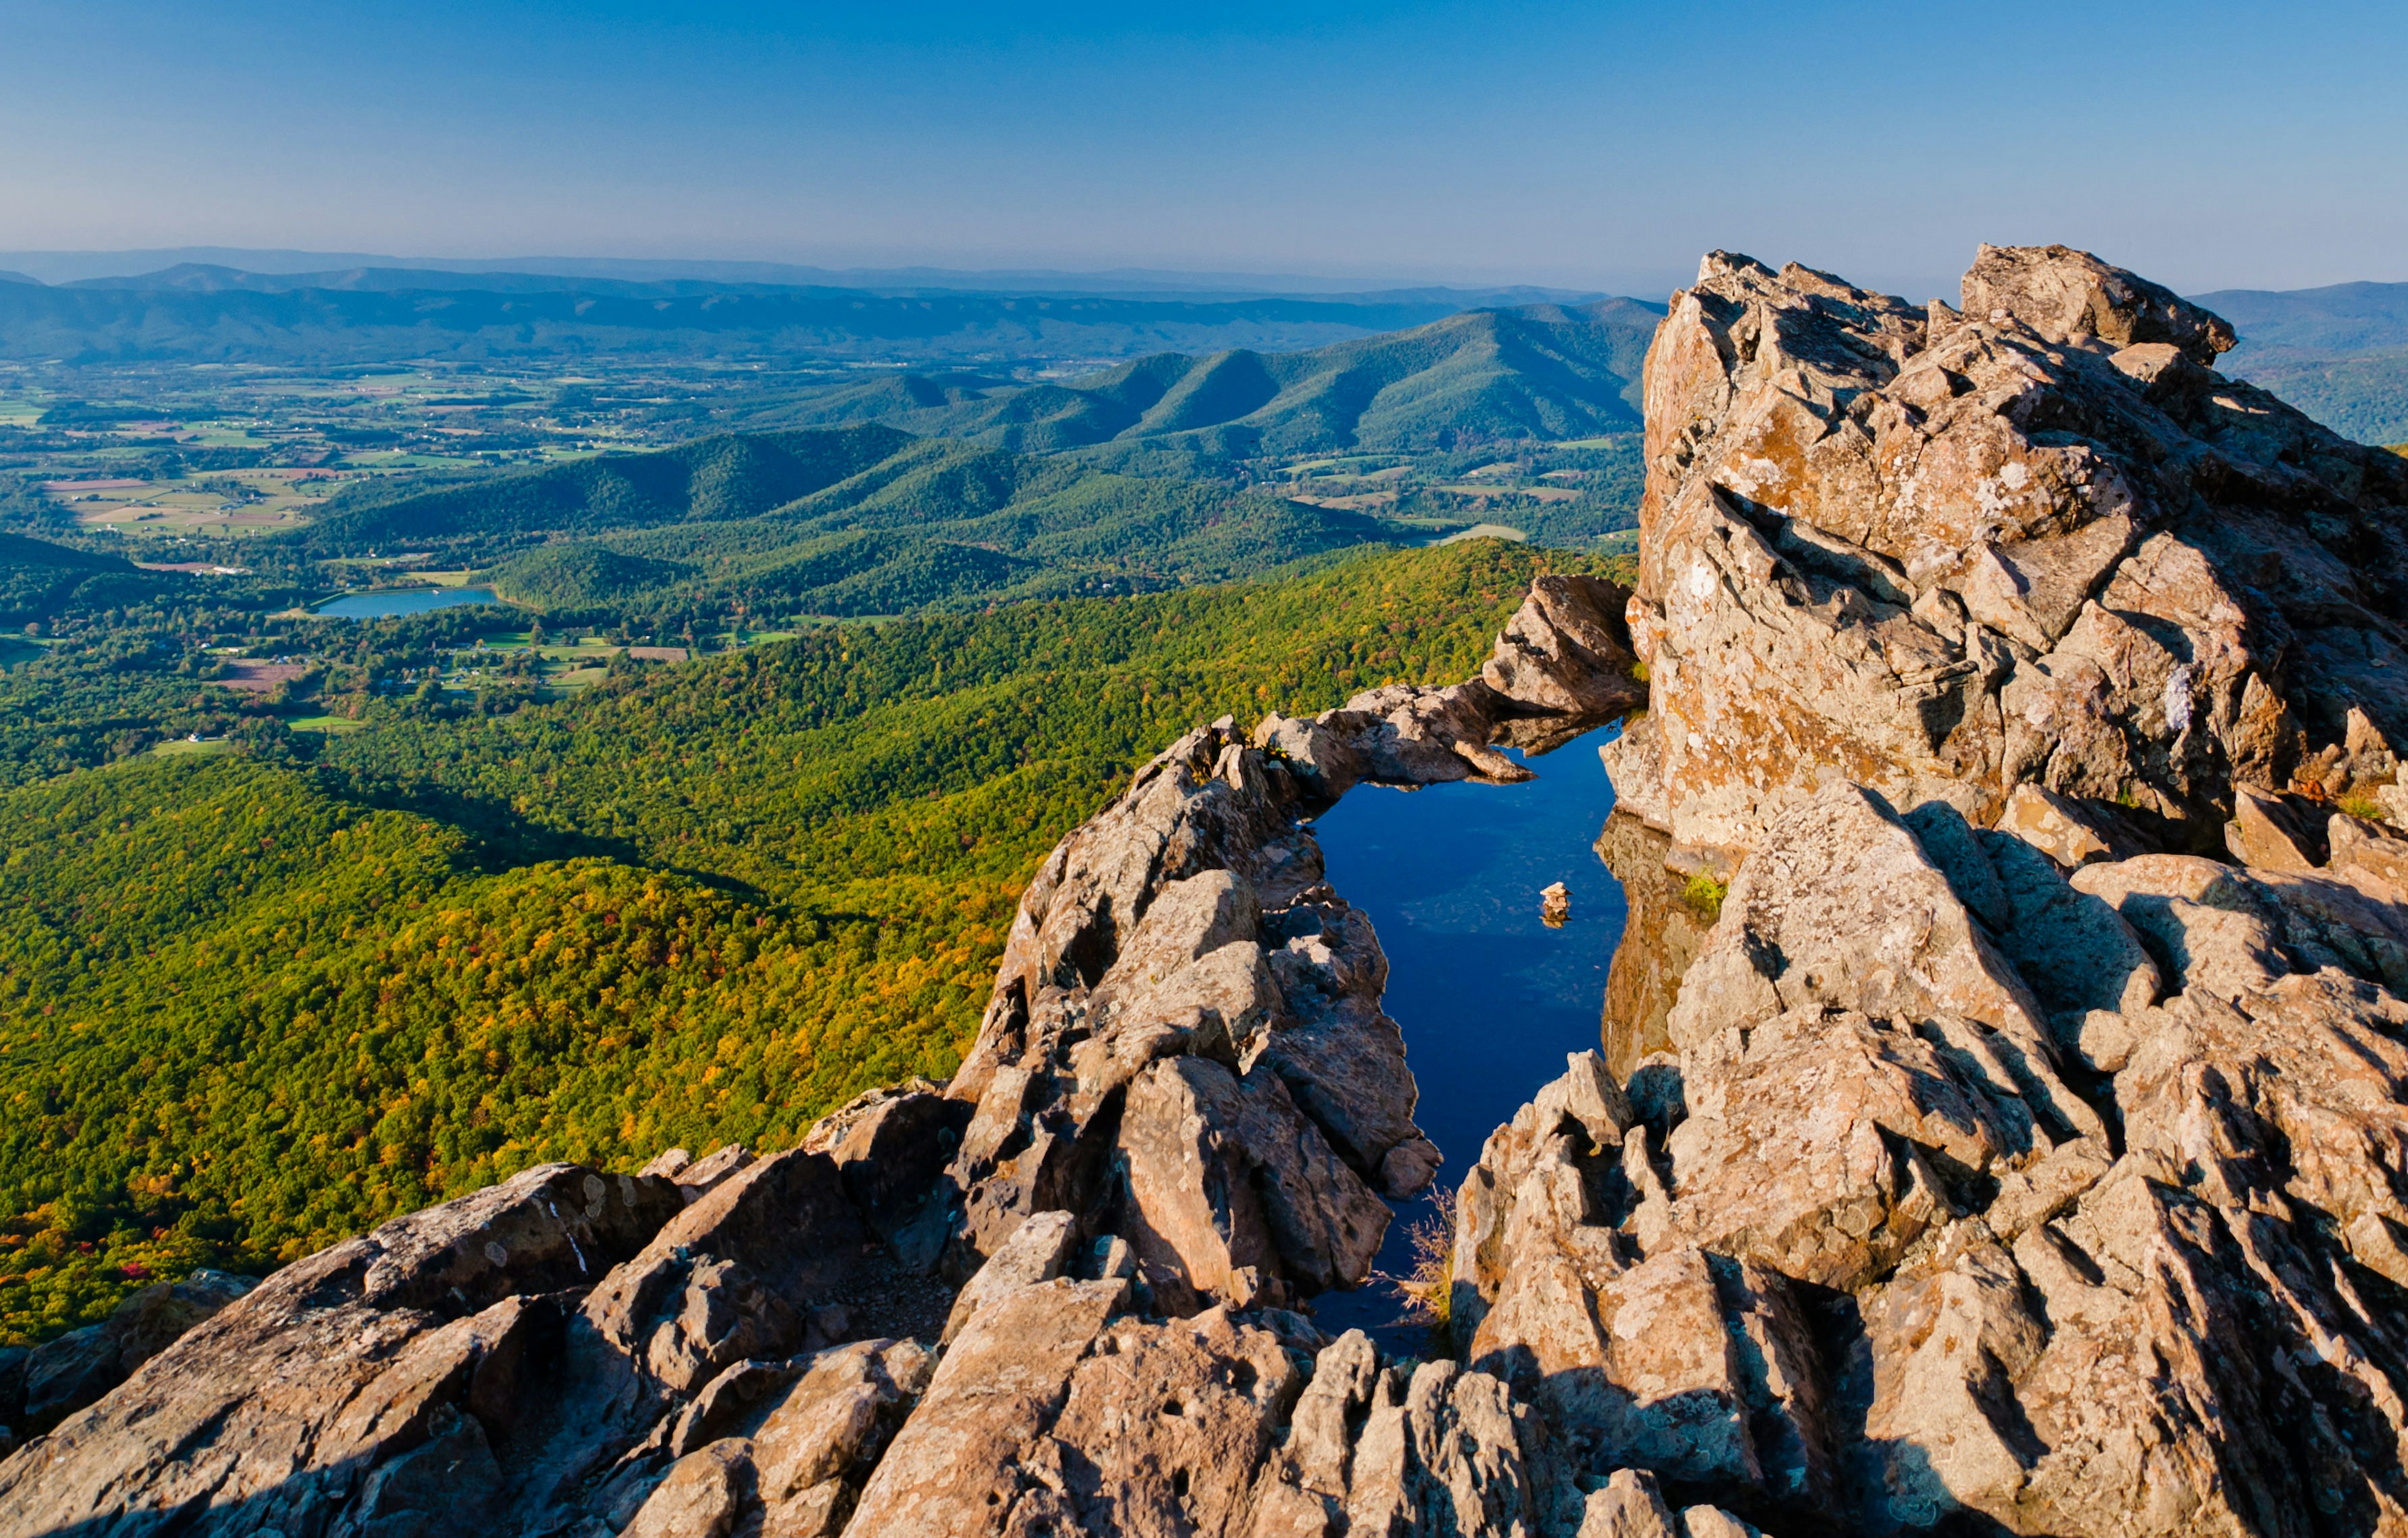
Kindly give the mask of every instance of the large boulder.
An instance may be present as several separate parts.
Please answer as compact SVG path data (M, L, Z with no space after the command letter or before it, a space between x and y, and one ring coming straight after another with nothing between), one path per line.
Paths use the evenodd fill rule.
M1534 579L1530 594L1498 637L1491 658L1483 665L1481 679L1510 711L1531 716L1563 718L1584 724L1621 714L1644 701L1644 688L1635 680L1626 614L1629 591L1605 578L1572 576L1541 576Z
M1650 670L1650 762L1626 754L1624 799L1661 811L1674 837L1688 846L1753 848L1785 804L1842 775L1908 806L1939 798L1987 827L2024 782L2122 814L2188 847L2216 848L2238 787L2281 790L2295 769L2408 727L2408 638L2397 618L2408 594L2408 462L2344 441L2263 392L2211 371L2231 327L2160 288L2079 251L1986 248L1964 282L1964 309L1911 306L1809 270L1714 252L1660 325L1645 367L1648 468L1630 644Z

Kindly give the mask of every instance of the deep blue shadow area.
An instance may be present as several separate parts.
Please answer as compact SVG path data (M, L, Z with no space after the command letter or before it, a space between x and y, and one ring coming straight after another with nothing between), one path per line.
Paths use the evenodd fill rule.
M1613 800L1596 748L1618 733L1619 724L1590 733L1529 763L1540 778L1519 786L1441 785L1407 792L1370 785L1354 790L1314 825L1332 887L1372 920L1391 966L1384 1008L1400 1024L1421 1095L1416 1119L1446 1157L1437 1185L1457 1187L1489 1134L1544 1084L1564 1073L1566 1054L1596 1047L1608 966L1626 922L1623 891L1593 850ZM1330 1333L1363 1327L1385 1351L1429 1355L1428 1331L1402 1321L1395 1294L1376 1285L1315 1300L1316 1317ZM1398 1204L1377 1269L1399 1275L1412 1264L1406 1230L1432 1214L1426 1198ZM1541 921L1540 890L1556 880L1570 889L1571 916L1559 930Z

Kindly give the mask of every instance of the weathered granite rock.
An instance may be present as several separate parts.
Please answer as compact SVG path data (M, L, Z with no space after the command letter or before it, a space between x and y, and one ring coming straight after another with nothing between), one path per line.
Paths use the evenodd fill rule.
M683 1205L670 1182L547 1164L468 1197L405 1218L287 1267L145 1362L125 1384L0 1464L0 1532L27 1535L189 1508L184 1531L316 1533L347 1509L401 1511L420 1475L384 1470L436 1440L477 1475L453 1485L460 1501L492 1502L502 1495L490 1447L517 1432L529 1365L562 1331L562 1311L544 1295L585 1285L633 1254Z
M2403 1339L2372 1296L2401 1276L2404 1006L2385 984L2397 907L2372 870L2238 869L2195 857L2048 849L2049 839L1974 830L1945 805L1900 820L1878 798L1843 785L1791 805L1741 871L1669 1021L1683 1081L1669 1145L1627 1126L1619 1161L1541 1098L1492 1140L1459 1194L1456 1318L1476 1328L1473 1356L1526 1390L1582 1465L1642 1464L1764 1521L1856 1531L1933 1531L1972 1518L2031 1532L2291 1531L2311 1508L2337 1531L2377 1531L2399 1518ZM1759 1297L1847 1298L1770 1312L1748 1332L1727 1288L1669 1290L1629 1354L1616 1326L1631 1279L1703 1253ZM1630 1488L1590 1498L1598 1521L1653 1523L1656 1513ZM2077 1097L2054 1066L2063 1051L2103 1076ZM2326 842L2344 849L2385 835L2340 819ZM1686 1412L1676 1431L1651 1436L1661 1403ZM1733 1363L1782 1363L1753 1388ZM2109 1103L2119 1160L2091 1100ZM1779 1346L1722 1356L1742 1335Z
M2344 750L2355 707L2362 747L2407 729L2408 463L2341 440L2253 387L2221 378L2207 366L2233 334L2220 319L2084 253L2054 248L1985 249L1965 282L1965 309L1918 308L1794 265L1776 273L1743 257L1711 254L1659 328L1646 367L1648 485L1641 511L1642 566L1629 618L1632 649L1650 667L1649 754L1624 753L1617 791L1687 845L1753 847L1784 805L1838 774L1907 806L1941 798L1987 826L2023 782L2150 821L2190 847L2215 847L2237 785L2274 791L2329 745Z
M2408 839L2380 824L2343 813L2334 813L2325 825L2330 873L2356 885L2368 895L2396 904L2408 895Z
M701 1159L681 1163L670 1177L679 1185L689 1202L697 1201L753 1162L754 1156L740 1145L726 1145Z
M1253 1529L1255 1476L1278 1443L1285 1415L1301 1391L1311 1359L1300 1364L1277 1333L1216 1308L1189 1319L1155 1324L1127 1320L1116 1322L1072 1374L1062 1412L1022 1460L1036 1476L1012 1515L1016 1527L1067 1532L1244 1534Z
M753 1493L750 1445L735 1438L713 1443L679 1460L622 1531L623 1538L724 1538Z
M2321 819L2278 797L2244 786L2236 789L2233 819L2227 826L2224 841L2233 859L2243 864L2276 871L2310 872L2325 862L2326 851Z
M810 1359L794 1383L750 1431L755 1491L766 1514L767 1533L820 1536L839 1532L871 1468L934 1372L935 1356L914 1342L866 1341L824 1351Z
M2401 1177L2408 1169L2408 1010L2384 972L2396 905L2327 872L2239 868L2180 853L2085 861L2073 874L2025 837L1972 828L1944 805L1900 819L1877 796L1843 783L1790 805L1741 869L1671 1017L1683 1089L1665 1141L1645 1122L1576 1118L1552 1085L1493 1137L1459 1191L1455 1319L1475 1331L1469 1355L1535 1406L1570 1467L1592 1479L1628 1466L1730 1509L1682 1520L1853 1533L1981 1531L2083 1535L2392 1531L2407 1513L2408 1337L2386 1303L2408 1272ZM1595 1519L1648 1526L1657 1516L1633 1483L1589 1497Z
M1560 717L1604 718L1621 714L1644 701L1644 689L1629 676L1633 663L1625 612L1631 594L1619 585L1598 577L1541 576L1534 580L1530 595L1498 638L1493 656L1484 664L1480 678L1502 700L1526 712Z
M1309 1294L1365 1277L1388 1223L1387 1210L1296 1108L1278 1075L1239 1075L1209 1059L1181 1058L1158 1062L1134 1087L1122 1118L1115 1162L1126 1185L1121 1227L1135 1246L1140 1270L1157 1298L1177 1312L1189 1312L1210 1296L1245 1304L1287 1299L1290 1281Z
M983 1306L1014 1292L1062 1276L1071 1259L1076 1238L1076 1220L1067 1212L1038 1213L1025 1221L960 1290L945 1326L940 1344L949 1344Z
M805 1151L825 1153L837 1165L847 1193L874 1232L908 1263L922 1270L935 1262L944 1233L943 1194L939 1189L940 1176L951 1162L970 1119L971 1108L922 1080L903 1089L868 1091L815 1125L801 1146Z
M247 1293L255 1284L252 1279L203 1269L178 1282L154 1284L127 1297L106 1321L69 1332L22 1354L12 1367L0 1368L0 1425L18 1434L44 1431L72 1412L92 1403L190 1330Z
M1698 1106L1703 1066L1734 1061L1727 1035L1791 1009L1813 1008L1859 1014L1940 1039L2025 1104L2018 1115L2067 1136L2098 1134L2100 1119L2055 1075L2046 1007L2000 950L1910 828L1871 793L1845 782L1793 807L1769 833L1765 847L1743 867L1727 897L1714 933L1685 977L1667 1024L1681 1050L1692 1112ZM2072 1003L2100 998L2137 1006L2154 1000L2159 981L2145 953L2101 904L2086 934L2109 960L2085 951ZM2042 861L2022 873L2044 885L2014 907L2037 939L2046 939L2038 920L2066 884ZM1997 856L2040 858L2020 841L2000 837Z
M967 1273L1035 1211L1078 1213L1082 1238L1117 1231L1134 1243L1144 1278L1160 1302L1190 1311L1217 1297L1241 1303L1361 1283L1387 1220L1374 1189L1405 1196L1427 1182L1438 1156L1411 1118L1416 1094L1398 1030L1378 1008L1387 966L1368 924L1319 883L1320 853L1297 816L1322 791L1286 759L1244 744L1226 723L1190 735L1138 774L1128 795L1064 843L1025 895L980 1037L948 1093L975 1108L947 1177L958 1193L952 1265ZM1340 711L1313 723L1282 723L1308 747ZM1442 735L1416 739L1455 766L1466 762Z

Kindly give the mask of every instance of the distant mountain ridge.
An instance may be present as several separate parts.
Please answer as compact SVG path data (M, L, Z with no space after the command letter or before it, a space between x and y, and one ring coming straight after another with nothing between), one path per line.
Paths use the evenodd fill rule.
M695 605L728 606L750 616L870 615L978 606L1011 599L1148 591L1263 572L1305 557L1398 537L1400 531L1358 513L1312 506L1217 483L1115 474L1091 464L951 440L916 438L882 423L721 436L655 452L614 455L420 492L377 487L334 498L317 521L278 540L299 556L363 555L404 547L479 568L505 598L551 613L583 617L676 615Z
M282 278L192 265L126 282L111 279L61 286L0 283L0 358L86 363L174 361L327 364L415 359L622 355L645 358L770 356L872 361L1129 356L1168 349L1303 348L1422 324L1466 309L1464 300L1426 294L1223 298L872 291L689 283L643 284L493 275L440 278L382 268L308 277L336 286L290 288Z
M2300 291L2234 290L2197 295L2193 301L2233 321L2242 338L2234 358L2267 352L2307 353L2329 357L2388 352L2408 348L2408 283L2353 282Z
M1129 267L1097 270L1041 268L830 267L767 261L537 256L471 259L217 247L187 247L113 251L0 251L0 263L49 283L64 284L90 279L117 280L182 265L206 265L265 276L296 276L366 268L408 270L453 276L514 275L635 282L695 281L708 284L984 292L1172 293L1184 295L1309 296L1413 292L1456 297L1515 293L1518 302L1573 301L1595 296L1594 291L1408 281L1392 277L1336 278L1324 275L1210 272ZM1681 275L1667 269L1630 274L1616 286L1650 292L1676 286Z
M766 298L801 294L914 298L967 296L1029 298L1109 298L1129 303L1211 304L1282 299L1376 309L1432 306L1448 312L1477 306L1592 302L1600 294L1523 286L1460 289L1439 286L1357 291L1258 292L1247 290L1083 288L1073 275L1032 274L1025 284L962 287L946 284L940 272L921 282L909 273L862 275L856 281L785 282L672 277L642 278L483 270L468 271L372 265L299 273L261 273L217 264L187 263L133 276L92 278L57 282L55 288L101 291L283 293L311 291L389 292L593 293L642 298L680 298L734 294Z
M1583 306L1543 306L1469 311L1404 331L1282 354L1238 348L1203 357L1171 352L1142 358L1085 379L1025 386L968 373L888 376L805 403L796 419L819 424L884 420L910 430L1039 453L1140 442L1190 448L1225 459L1359 449L1388 451L1437 448L1486 437L1561 440L1638 429L1641 420L1639 371L1663 306L1614 297Z
M2221 363L2224 370L2271 390L2331 429L2362 443L2408 443L2408 283L2353 282L2309 290L2283 292L2237 290L2199 295L2195 301L2233 321L2242 342Z

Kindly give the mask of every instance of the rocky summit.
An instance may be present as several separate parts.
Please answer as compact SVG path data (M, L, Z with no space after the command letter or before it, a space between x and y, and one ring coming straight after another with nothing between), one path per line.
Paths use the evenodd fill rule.
M2213 366L2232 328L2145 280L2064 248L1983 249L1953 309L1716 253L1671 306L1646 362L1648 473L1639 586L1541 577L1476 677L1446 689L1386 687L1314 718L1211 722L1173 744L1049 858L1025 893L977 1039L955 1077L865 1095L780 1154L668 1152L639 1172L543 1166L294 1263L252 1288L204 1276L0 1370L29 1440L0 1464L0 1534L1160 1534L1732 1538L1744 1534L2289 1535L2408 1532L2408 805L2392 746L2408 728L2408 464L2341 440ZM1356 785L1526 777L1502 745L1543 749L1621 716L1599 848L1630 900L1597 1051L1576 1053L1456 1175L1415 1122L1416 1089L1371 925L1326 881L1311 819ZM1315 1323L1315 1296L1366 1284L1393 1209L1444 1174L1455 1230L1428 1360L1400 1360Z

